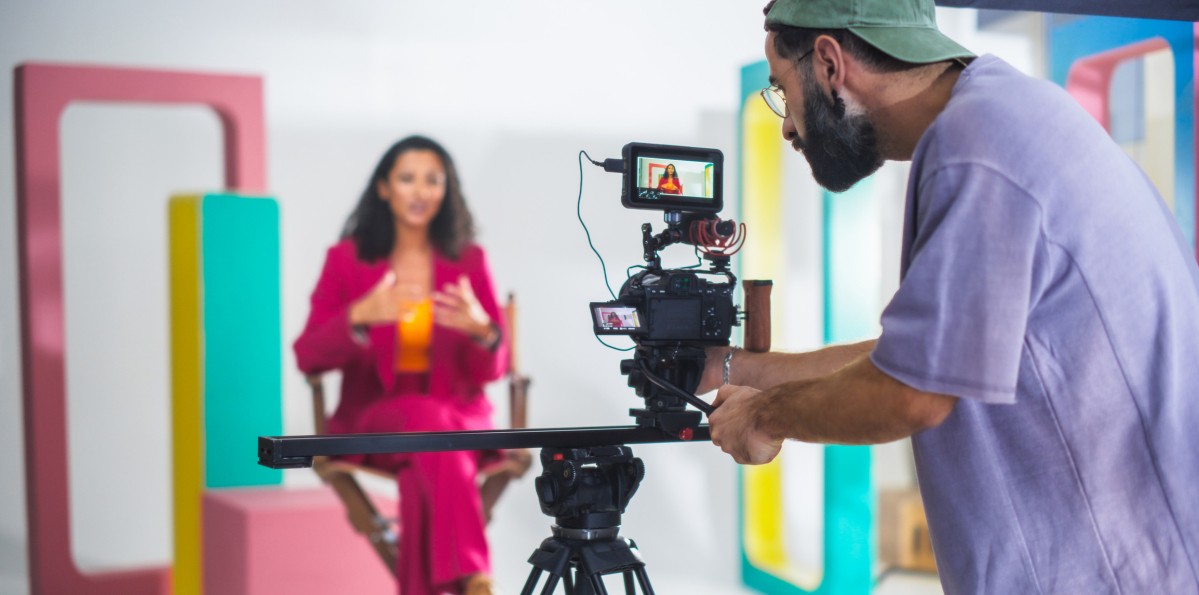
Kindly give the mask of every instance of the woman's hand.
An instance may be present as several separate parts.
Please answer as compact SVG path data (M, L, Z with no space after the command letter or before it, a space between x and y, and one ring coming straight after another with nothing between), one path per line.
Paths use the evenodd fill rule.
M463 275L458 278L457 282L446 285L443 290L434 292L433 296L435 304L434 315L435 323L461 332L481 343L488 343L493 337L494 330L491 319L483 308L475 295L467 277Z
M378 283L364 296L352 304L349 313L349 322L353 326L394 323L398 320L401 297L401 289L397 283L394 271L388 271Z

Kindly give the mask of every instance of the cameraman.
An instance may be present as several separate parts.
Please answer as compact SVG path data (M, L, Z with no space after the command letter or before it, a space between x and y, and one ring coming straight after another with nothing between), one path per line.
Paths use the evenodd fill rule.
M710 349L701 392L720 386L711 420L712 440L739 463L762 464L775 458L784 439L843 444L876 444L912 436L918 476L943 587L947 593L1199 593L1199 335L1199 272L1191 249L1148 179L1088 114L1058 86L1025 76L994 56L975 57L936 30L932 0L779 0L767 6L765 51L772 85L762 95L782 118L782 135L807 158L817 183L842 192L889 160L911 160L899 289L883 313L878 340L799 354L756 354L725 348Z

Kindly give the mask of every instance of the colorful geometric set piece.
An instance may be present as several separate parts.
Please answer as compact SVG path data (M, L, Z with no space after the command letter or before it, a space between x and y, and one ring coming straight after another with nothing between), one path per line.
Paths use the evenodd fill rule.
M322 595L332 593L395 593L395 579L379 562L374 550L346 521L344 505L328 487L301 490L231 489L206 491L203 497L204 581L206 592L227 595L268 595L282 593L290 595ZM397 510L396 502L379 499L382 510Z
M1196 180L1196 170L1199 166L1199 153L1195 149L1199 134L1199 92L1196 88L1196 71L1199 67L1199 23L1103 17L1089 17L1051 26L1048 31L1051 80L1066 88L1106 129L1111 130L1111 84L1113 75L1120 64L1158 50L1169 49L1172 56L1174 121L1173 144L1174 197L1167 197L1186 238L1194 245L1196 241L1196 211L1199 206L1199 185Z
M200 504L204 491L215 488L281 485L283 472L258 466L253 456L257 436L282 434L280 277L278 204L272 199L222 194L175 196L169 202L172 360L172 437L173 441L176 593L192 589L201 593L202 543L213 536L203 534Z
M59 122L68 105L77 101L134 102L141 104L200 104L217 111L224 130L225 187L260 192L266 187L262 81L260 77L73 65L24 64L14 71L16 129L18 241L27 516L30 587L34 595L65 593L156 595L172 592L172 571L164 567L119 572L81 573L71 554L67 443L60 144ZM174 593L198 593L198 572L191 591L176 571Z

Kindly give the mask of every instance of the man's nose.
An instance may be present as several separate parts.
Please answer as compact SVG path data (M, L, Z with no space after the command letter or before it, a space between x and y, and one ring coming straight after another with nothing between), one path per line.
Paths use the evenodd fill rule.
M793 141L796 137L798 132L794 124L791 119L788 117L783 119L781 129L782 137L789 142Z

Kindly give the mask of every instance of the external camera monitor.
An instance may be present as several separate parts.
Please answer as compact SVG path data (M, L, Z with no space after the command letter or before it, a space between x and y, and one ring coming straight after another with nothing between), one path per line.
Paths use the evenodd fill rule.
M637 308L616 302L590 303L593 319L595 334L618 334L629 335L639 333L642 329L642 320Z
M717 213L723 208L723 154L717 149L638 143L629 143L623 147L624 175L624 187L622 191L622 204L627 208L708 213Z

